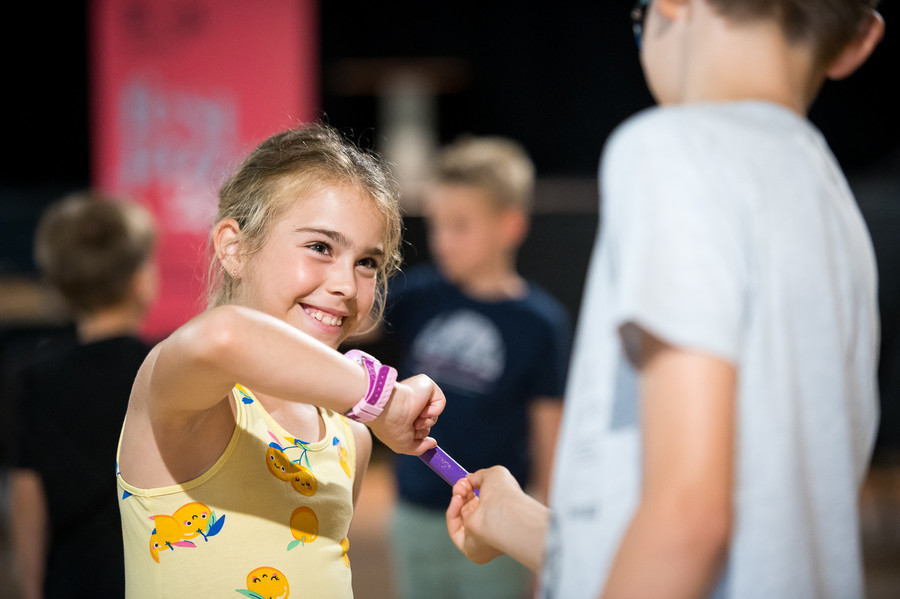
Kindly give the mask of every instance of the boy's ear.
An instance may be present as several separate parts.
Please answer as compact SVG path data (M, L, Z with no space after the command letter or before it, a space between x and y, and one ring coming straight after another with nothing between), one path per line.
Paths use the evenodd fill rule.
M159 288L159 276L157 264L153 259L148 259L134 274L131 283L131 289L132 295L139 303L142 310L147 311L152 305L158 296Z
M233 277L238 276L242 266L242 262L240 250L240 225L233 219L224 219L216 224L213 231L213 241L215 250L215 254L223 269Z
M503 236L512 247L519 247L524 241L527 235L529 227L529 220L527 215L520 210L514 209L507 209L503 211L501 224Z
M873 10L861 32L854 40L850 42L826 70L826 76L833 80L841 79L850 75L866 61L883 37L885 25L882 16L878 12Z
M653 2L651 8L656 10L668 20L674 20L678 17L681 10L689 5L688 0L658 0Z

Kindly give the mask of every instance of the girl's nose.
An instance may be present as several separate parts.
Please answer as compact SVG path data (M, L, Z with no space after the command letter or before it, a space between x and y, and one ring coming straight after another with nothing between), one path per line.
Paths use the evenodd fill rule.
M355 264L346 265L348 264L336 263L329 271L329 277L327 283L327 289L329 293L340 295L346 298L351 299L356 298L358 291Z

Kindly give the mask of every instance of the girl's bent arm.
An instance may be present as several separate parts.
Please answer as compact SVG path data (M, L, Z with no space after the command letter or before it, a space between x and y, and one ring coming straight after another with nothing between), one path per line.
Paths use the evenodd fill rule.
M149 383L151 410L164 418L207 410L220 403L237 382L256 392L288 400L307 403L344 413L364 395L367 388L367 377L360 367L324 344L276 318L258 311L234 305L217 307L196 317L178 329L160 345Z
M216 422L222 422L222 403L236 383L244 384L256 394L309 404L345 413L363 397L368 388L368 377L360 366L326 345L272 316L244 307L228 305L201 314L180 328L154 350L139 375L131 403L140 405L151 420L164 426L175 426L182 430L203 424L201 416L219 413ZM419 375L396 384L382 414L367 425L394 452L418 455L437 444L427 435L446 403L442 392L427 376Z

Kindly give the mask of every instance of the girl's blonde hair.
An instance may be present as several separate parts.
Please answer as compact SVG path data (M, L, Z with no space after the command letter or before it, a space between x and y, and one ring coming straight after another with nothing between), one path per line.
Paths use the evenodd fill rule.
M344 185L358 188L367 195L384 218L384 257L376 274L376 294L372 317L376 323L383 314L388 278L398 270L401 261L400 246L402 231L402 220L399 204L399 188L382 160L374 153L362 150L330 126L320 123L312 123L280 132L270 137L257 146L219 189L219 206L216 222L232 218L240 225L240 244L242 253L248 255L258 251L265 243L273 224L297 196L325 185ZM208 281L208 309L234 301L236 280L223 268L212 250ZM213 247L211 236L208 244Z

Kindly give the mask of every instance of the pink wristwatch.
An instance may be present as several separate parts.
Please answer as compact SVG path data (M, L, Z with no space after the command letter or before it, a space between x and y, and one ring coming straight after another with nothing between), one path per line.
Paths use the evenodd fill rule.
M368 376L368 388L364 397L344 415L349 418L363 423L372 421L380 415L392 392L397 376L397 371L392 367L383 365L372 356L357 349L353 349L345 353L346 357L362 365Z

